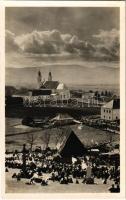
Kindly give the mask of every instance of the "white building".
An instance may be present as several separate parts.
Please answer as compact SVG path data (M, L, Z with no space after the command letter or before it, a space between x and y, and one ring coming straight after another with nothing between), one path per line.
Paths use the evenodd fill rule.
M112 121L120 119L120 99L114 99L112 100L103 106L101 108L101 119Z

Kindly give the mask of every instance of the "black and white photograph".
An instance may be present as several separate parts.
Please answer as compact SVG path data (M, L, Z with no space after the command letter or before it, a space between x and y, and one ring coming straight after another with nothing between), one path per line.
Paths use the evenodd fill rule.
M12 7L5 7L5 190L6 194L10 194L42 193L46 194L57 193L84 193L120 193L121 189L120 178L120 150L121 146L120 139L120 128L121 124L120 117L120 41L120 6L107 7L57 6L50 7L48 6L30 7L30 6Z

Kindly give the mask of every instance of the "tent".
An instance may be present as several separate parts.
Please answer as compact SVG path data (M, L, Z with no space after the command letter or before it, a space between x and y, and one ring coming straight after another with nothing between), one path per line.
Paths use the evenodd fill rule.
M62 143L59 148L59 152L62 157L69 160L69 158L72 159L72 157L84 156L83 155L85 154L86 150L86 149L83 144L80 140L76 135L73 130L69 127L65 129L66 136L62 142Z
M73 122L73 118L67 114L64 114L60 113L58 114L57 115L57 116L50 120L52 122L54 122L52 123L59 125L57 124L62 125L67 124Z

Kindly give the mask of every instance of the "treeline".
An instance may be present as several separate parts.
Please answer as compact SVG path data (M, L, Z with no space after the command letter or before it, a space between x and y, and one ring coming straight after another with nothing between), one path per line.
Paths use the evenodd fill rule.
M16 87L12 86L5 86L5 96L19 95L28 95L28 93L29 89L24 87L19 88L17 89Z
M100 98L101 97L112 97L113 96L113 92L107 90L103 91L96 91L90 90L87 92L86 92L82 90L71 90L70 92L72 96L72 97L81 98L82 98L82 94L83 95L86 93L94 93L94 97Z

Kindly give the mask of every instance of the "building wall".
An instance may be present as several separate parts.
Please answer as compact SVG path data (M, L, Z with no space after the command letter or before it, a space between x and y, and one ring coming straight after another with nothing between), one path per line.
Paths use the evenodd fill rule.
M118 109L113 109L101 107L101 119L113 121L113 120L120 119L120 110Z
M112 113L112 109L108 109L108 108L101 107L101 119L110 120L112 120L112 115L113 117Z
M94 98L95 94L96 93L91 92L93 93L89 92L86 92L88 93L84 93L82 96L82 98L86 100Z
M70 99L70 91L68 90L62 90L64 91L59 91L58 93L59 95L59 99L62 100L66 100Z
M113 120L120 119L120 110L118 109L114 109L113 112Z

